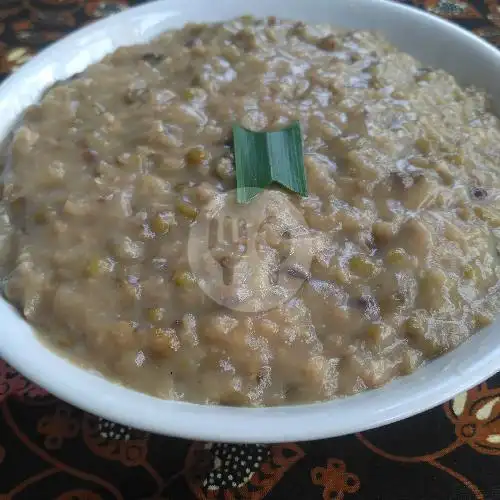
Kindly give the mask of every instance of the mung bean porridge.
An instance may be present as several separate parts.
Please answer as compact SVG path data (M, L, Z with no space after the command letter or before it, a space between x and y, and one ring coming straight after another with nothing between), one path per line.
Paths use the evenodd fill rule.
M5 295L58 351L128 386L159 397L225 405L265 406L326 400L383 385L395 377L411 373L428 360L449 351L492 321L499 309L500 159L500 123L489 110L487 96L475 88L463 88L446 72L425 67L372 32L348 32L271 18L260 20L246 17L217 24L194 24L163 34L148 44L121 48L78 75L49 89L38 104L28 107L10 143L2 181L0 254ZM278 130L298 120L303 134L308 193L306 198L276 187L270 191L277 203L266 204L266 220L257 233L260 260L247 264L245 234L233 245L223 243L209 251L223 269L236 261L237 278L218 300L205 292L187 257L190 232L210 206L227 202L236 185L231 128L235 122L252 131ZM273 268L292 284L272 307L238 308L258 289ZM291 246L282 228L299 228L306 245Z

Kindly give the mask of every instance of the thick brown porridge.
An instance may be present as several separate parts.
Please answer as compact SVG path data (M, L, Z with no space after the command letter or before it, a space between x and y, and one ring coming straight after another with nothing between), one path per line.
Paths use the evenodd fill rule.
M54 346L126 384L160 397L234 405L265 405L322 400L378 386L453 348L492 320L499 308L498 238L500 234L500 123L487 109L486 97L475 89L461 89L449 74L424 67L371 32L337 32L328 27L246 18L220 24L192 25L164 34L148 45L121 48L74 79L51 88L39 103L28 109L12 141L3 179L3 202L1 206L3 275L6 295ZM209 298L198 285L187 258L188 230L206 205L236 186L230 133L233 122L254 130L278 130L296 119L302 125L309 196L305 198L286 192L281 195L296 207L306 222L312 262L309 268L281 270L304 282L293 298L269 310L248 313L229 306L241 296L228 297L228 308ZM289 250L276 219L263 227L259 247L265 262L278 265ZM222 265L236 251L231 247L218 253ZM249 265L246 278L261 279L258 270Z

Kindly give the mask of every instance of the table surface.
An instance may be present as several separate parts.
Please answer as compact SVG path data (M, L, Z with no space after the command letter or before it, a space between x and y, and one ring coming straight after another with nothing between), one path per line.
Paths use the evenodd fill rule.
M314 499L377 500L439 500L500 499L500 374L443 405L416 417L382 428L349 436L320 441L263 446L202 443L152 435L98 418L65 404L31 383L0 360L0 499L67 500L143 500L190 499L303 500ZM41 48L81 25L141 2L121 0L0 0L0 79L15 70ZM452 20L500 46L500 5L498 0L407 0L419 7Z

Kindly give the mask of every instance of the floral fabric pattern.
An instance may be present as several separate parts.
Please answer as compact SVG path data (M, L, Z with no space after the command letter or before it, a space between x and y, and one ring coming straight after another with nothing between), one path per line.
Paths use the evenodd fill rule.
M0 500L262 500L315 500L494 500L500 498L500 374L433 410L387 427L343 437L313 442L276 444L272 446L193 442L145 433L83 412L58 400L0 360ZM15 71L44 47L80 26L142 2L138 0L0 0L0 80ZM400 0L462 25L493 44L500 46L500 0Z

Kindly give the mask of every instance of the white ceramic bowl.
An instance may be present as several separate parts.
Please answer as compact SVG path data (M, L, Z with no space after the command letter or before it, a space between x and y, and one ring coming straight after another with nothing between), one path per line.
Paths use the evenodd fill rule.
M0 353L10 363L28 377L57 396L87 411L124 424L158 433L197 439L233 442L278 442L329 437L372 428L407 417L439 404L500 370L500 321L481 332L452 352L430 363L412 375L397 380L379 389L325 403L259 409L207 406L157 399L117 385L96 374L84 370L56 355L41 344L30 327L6 302L0 300ZM500 111L500 52L473 35L449 23L414 9L380 0L255 0L250 3L240 0L218 0L214 3L203 0L170 0L151 3L126 11L79 30L41 53L12 76L0 88L0 139L4 138L24 108L38 99L45 88L80 71L117 47L146 41L166 29L182 26L187 21L217 21L248 13L259 16L273 15L311 22L328 22L345 28L381 30L397 46L418 58L425 64L443 68L455 75L461 82L485 88L493 98L496 109Z

